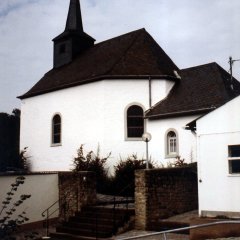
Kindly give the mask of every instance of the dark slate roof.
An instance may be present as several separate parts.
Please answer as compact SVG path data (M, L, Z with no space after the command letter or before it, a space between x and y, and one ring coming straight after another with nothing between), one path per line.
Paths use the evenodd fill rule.
M181 80L177 83L174 86L170 92L167 97L158 103L151 109L146 112L146 117L150 119L155 119L172 117L184 115L189 115L202 113L206 113L222 105L233 98L240 94L240 84L237 80L233 78L233 89L231 88L230 79L230 75L222 68L216 63L211 63L203 65L194 67L181 70L180 71Z
M104 79L109 79L121 78L125 79L134 78L142 78L151 75L152 77L165 78L176 80L176 78L173 71L179 69L145 29L140 29L106 41L97 44L85 51L70 63L58 68L54 68L45 74L42 79L33 86L28 92L18 98L22 99L65 88L87 83L93 81Z

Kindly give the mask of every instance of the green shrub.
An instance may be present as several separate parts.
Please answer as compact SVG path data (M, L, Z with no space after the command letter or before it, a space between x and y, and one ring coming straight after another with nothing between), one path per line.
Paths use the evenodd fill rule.
M91 171L95 172L96 176L97 190L97 192L102 193L106 193L106 189L108 188L110 179L108 176L108 170L106 167L106 163L111 154L110 152L105 158L104 156L104 158L100 156L100 148L98 147L96 155L93 151L90 151L85 154L84 153L83 145L82 143L77 151L77 156L74 158L73 163L73 167L74 165L73 171L77 172L82 171Z
M114 167L114 176L112 181L115 191L116 194L123 195L134 196L134 191L135 183L134 185L135 175L135 170L140 169L146 169L146 161L142 159L138 159L137 154L133 154L126 159L127 160L120 159L119 163ZM149 164L149 168L154 168L154 165L150 160Z
M30 171L30 167L29 158L31 157L27 156L27 151L28 147L24 147L24 149L20 151L19 156L19 169L26 173Z
M177 156L175 162L173 164L174 167L181 167L189 165L186 163L185 164L185 159L181 159L181 157L179 156Z
M120 159L119 163L114 167L114 172L111 177L108 173L108 168L106 168L106 163L109 158L111 154L106 157L100 157L100 151L99 146L96 155L92 150L84 154L83 143L77 151L77 155L73 161L73 171L79 172L80 171L92 171L96 173L96 182L97 192L100 193L113 195L132 196L134 195L134 190L135 170L140 169L146 169L146 160L138 159L137 155L133 154L126 159L127 160ZM150 160L149 164L149 168L154 168L154 164Z

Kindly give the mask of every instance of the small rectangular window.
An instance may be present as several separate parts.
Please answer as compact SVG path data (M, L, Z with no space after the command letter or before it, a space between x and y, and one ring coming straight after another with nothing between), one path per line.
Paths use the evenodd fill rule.
M61 44L59 48L59 53L62 54L66 52L66 45L65 44Z
M240 145L230 145L232 146L228 146L228 155L229 169L229 173L232 174L240 174Z

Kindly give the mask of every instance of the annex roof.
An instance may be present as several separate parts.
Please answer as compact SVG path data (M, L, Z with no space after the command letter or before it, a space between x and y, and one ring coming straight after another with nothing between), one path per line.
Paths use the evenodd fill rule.
M231 87L230 75L223 69L217 63L213 62L208 64L203 65L180 70L181 80L176 83L166 98L161 101L154 106L146 112L146 117L150 119L156 119L173 117L185 115L190 115L195 114L206 113L222 105L236 96L240 94L240 84L237 80L233 78L232 85Z
M142 78L145 76L162 77L176 81L177 79L172 71L179 69L169 57L155 41L145 29L140 29L97 44L87 50L79 55L70 63L58 68L54 68L45 74L42 79L33 86L28 92L18 98L22 99L54 91L103 79L112 79L119 78L123 79L136 78Z

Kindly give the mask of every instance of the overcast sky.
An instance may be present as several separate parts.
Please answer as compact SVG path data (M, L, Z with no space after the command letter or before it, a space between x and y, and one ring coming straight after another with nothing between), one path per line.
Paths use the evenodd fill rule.
M95 38L98 42L144 27L165 51L180 69L217 61L225 70L229 71L228 59L230 55L235 59L240 59L240 0L141 0L81 0L81 5L84 31ZM23 94L33 86L46 72L52 68L53 56L53 50L52 39L64 30L69 4L69 0L0 0L0 112L10 112L15 108L20 108L20 101L16 97ZM240 80L240 62L234 62L234 75Z

